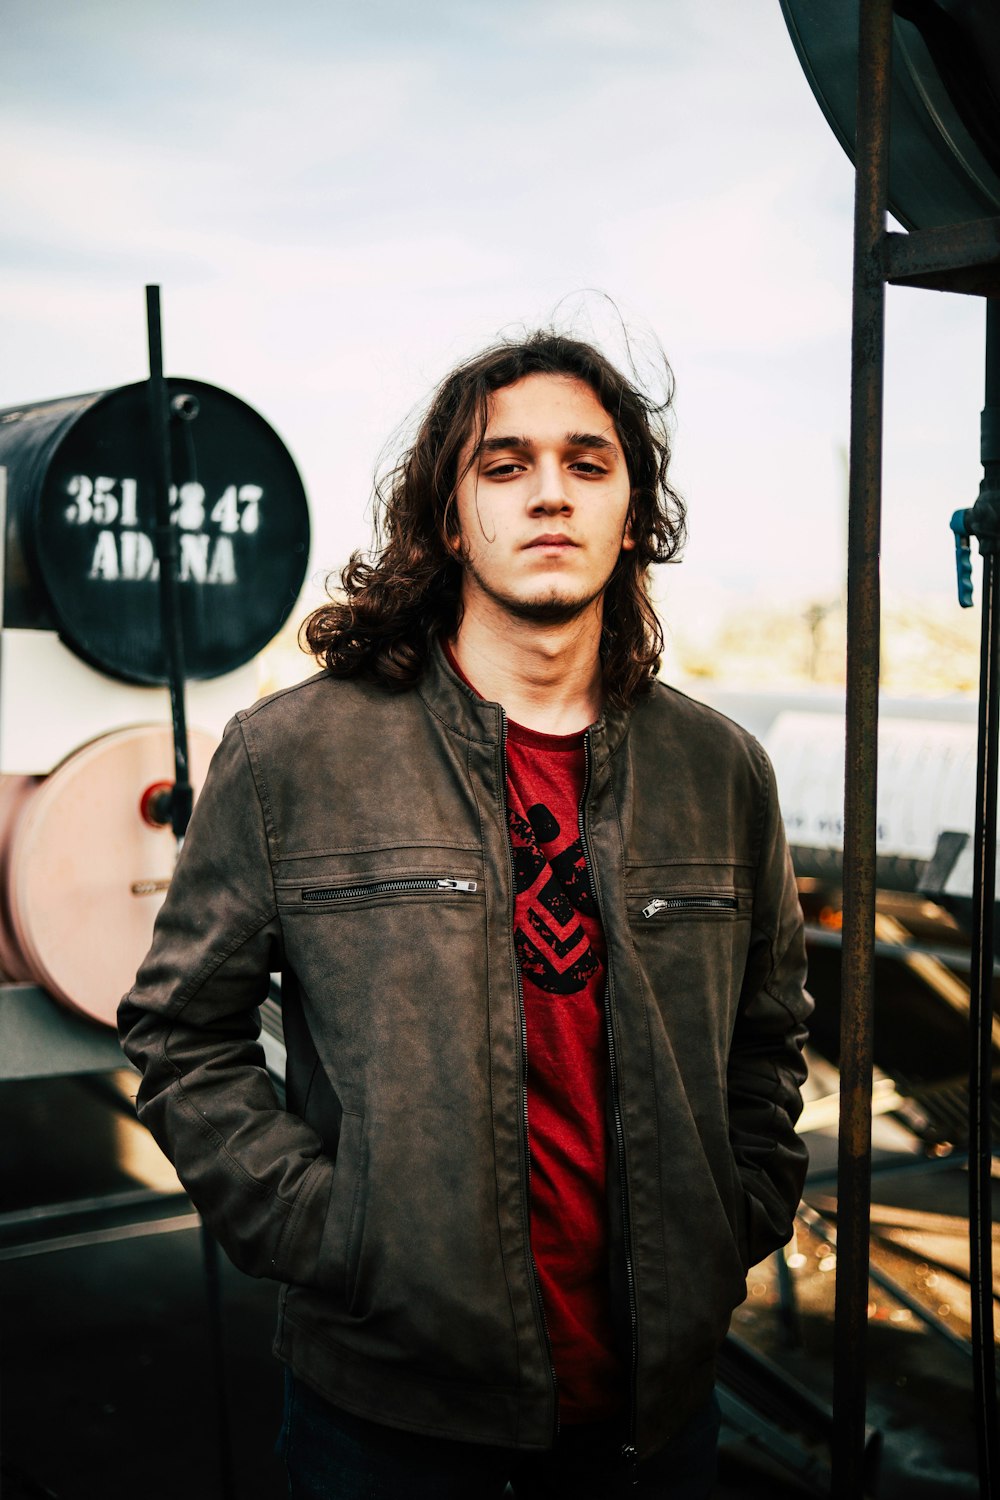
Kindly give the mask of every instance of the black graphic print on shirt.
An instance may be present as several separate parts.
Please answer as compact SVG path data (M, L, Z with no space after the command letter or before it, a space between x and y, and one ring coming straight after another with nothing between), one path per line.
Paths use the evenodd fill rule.
M578 916L597 916L596 905L588 883L582 842L575 826L572 839L559 849L562 830L551 810L540 801L529 808L526 817L510 806L509 820L517 896L528 900L517 900L514 938L517 957L524 979L546 994L568 996L583 990L602 965Z

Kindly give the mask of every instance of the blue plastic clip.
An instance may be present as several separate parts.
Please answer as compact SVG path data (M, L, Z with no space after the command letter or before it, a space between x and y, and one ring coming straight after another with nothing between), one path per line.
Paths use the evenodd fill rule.
M966 530L966 509L961 509L954 512L950 521L950 527L955 537L958 600L961 608L971 608L973 603L972 562L969 536Z

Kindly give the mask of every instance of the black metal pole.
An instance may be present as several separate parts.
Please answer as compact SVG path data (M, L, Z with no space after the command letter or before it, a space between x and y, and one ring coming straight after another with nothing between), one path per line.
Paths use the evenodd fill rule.
M211 1358L215 1379L219 1462L220 1468L220 1500L236 1500L235 1474L232 1437L225 1372L225 1356L218 1244L203 1223L201 1227L202 1251L206 1290Z
M150 372L148 388L155 513L155 544L159 567L159 595L162 644L170 692L175 762L175 781L170 803L172 828L179 843L184 838L191 814L193 794L190 782L184 688L184 657L178 581L178 541L170 513L171 458L170 415L162 366L162 342L159 286L146 285L146 298ZM233 1457L226 1386L218 1247L204 1224L201 1233L210 1343L216 1390L221 1500L236 1500Z
M972 525L983 555L983 604L974 857L972 969L970 984L969 1189L969 1222L975 1410L981 1497L992 1497L1000 1493L1000 1472L994 1331L992 1223L992 1153L991 1128L994 925L996 889L997 768L1000 691L1000 575L997 556L1000 544L1000 301L987 301L986 391L982 423L982 458L984 475Z
M162 645L170 692L175 760L175 783L171 799L171 824L177 840L183 839L190 817L193 797L189 773L188 746L184 693L184 654L178 583L178 541L170 514L171 461L169 415L166 386L163 375L160 300L158 285L146 285L146 297L150 371L148 386L155 511L155 544L159 567L159 596Z
M858 1500L864 1493L867 1316L869 1273L872 1049L874 981L875 856L880 615L879 568L885 288L881 257L887 200L892 21L892 0L862 0L860 11L855 205L848 567L846 734L844 844L844 903L840 1042L841 1100L838 1157L838 1244L834 1343L833 1494L837 1500Z

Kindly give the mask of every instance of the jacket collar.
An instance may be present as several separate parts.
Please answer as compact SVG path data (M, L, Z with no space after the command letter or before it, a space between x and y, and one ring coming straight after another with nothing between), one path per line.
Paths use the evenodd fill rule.
M474 741L495 744L502 738L503 713L500 705L482 699L458 677L449 664L439 642L434 642L418 691L428 709L456 733ZM617 749L627 730L630 718L629 711L606 707L599 718L589 729L593 765L597 768Z

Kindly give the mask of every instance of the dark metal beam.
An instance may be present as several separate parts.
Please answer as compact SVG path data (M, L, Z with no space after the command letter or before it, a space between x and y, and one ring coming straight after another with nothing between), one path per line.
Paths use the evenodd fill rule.
M879 570L885 295L881 255L888 189L892 0L862 0L860 17L856 157L848 569L843 948L841 1015L841 1109L838 1155L839 1222L834 1353L834 1420L833 1493L837 1500L859 1500L865 1489L866 1346L869 1264L871 1148L872 1030L874 979L875 858L880 607Z
M881 238L882 271L886 280L894 284L987 296L1000 296L1000 218L990 218L963 224L914 231L908 234L888 233Z

